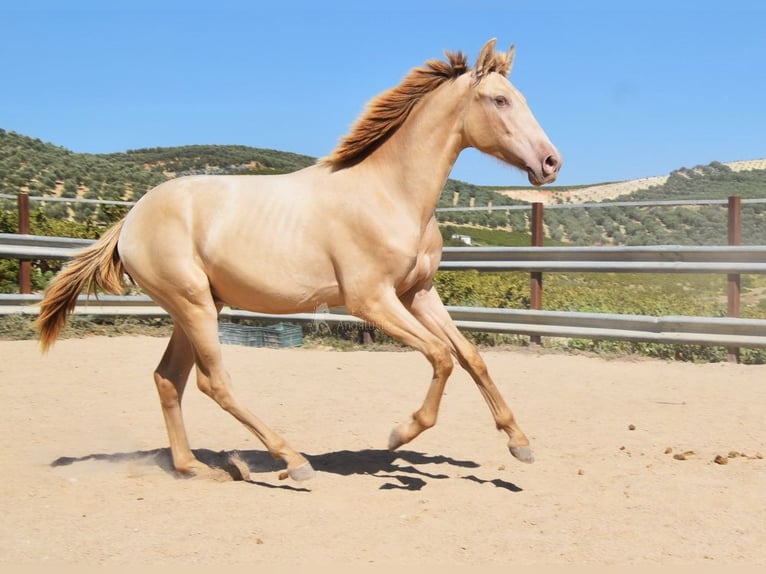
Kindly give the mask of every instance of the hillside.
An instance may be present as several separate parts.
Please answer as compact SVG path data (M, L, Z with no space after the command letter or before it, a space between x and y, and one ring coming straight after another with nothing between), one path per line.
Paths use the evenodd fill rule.
M716 206L665 208L631 207L609 207L613 200L721 199L738 194L744 198L766 198L766 159L677 169L668 175L629 181L565 188L505 190L453 180L447 182L437 207L502 206L541 201L550 205L545 214L546 235L551 241L585 245L603 244L626 245L657 244L722 244L726 237L725 211ZM0 129L0 195L14 195L22 191L37 196L55 196L92 199L135 200L159 183L178 176L203 173L228 174L268 174L290 172L313 164L316 158L287 152L243 146L205 145L142 149L110 154L82 154L29 137ZM64 230L52 228L52 222L70 221L87 226L86 232L91 235L123 215L126 208L91 204L36 203L38 231L63 235ZM528 212L523 210L477 210L460 212L440 212L439 219L442 224L502 229L518 234L528 234ZM743 241L747 244L766 244L765 207L748 205L743 210ZM0 200L0 231L15 229L14 208L9 200ZM575 210L576 205L585 202L599 203L604 206Z
M557 204L571 204L622 199L636 200L636 197L627 197L655 187L663 186L668 180L669 175L662 175L619 182L598 184L568 189L564 188L552 189L511 189L507 190L497 189L498 193L519 201L530 202L540 202L546 205ZM757 160L741 161L720 164L733 172L754 171L766 171L766 158ZM683 167L679 172L685 171Z
M538 202L548 205L567 203L571 204L612 200L665 183L669 179L667 175L610 183L598 184L569 189L565 188L550 189L546 188L537 188L502 190L497 190L497 192L512 199L531 203Z
M75 153L64 148L32 138L0 129L0 193L13 194L23 191L38 195L51 195L105 199L136 199L154 186L173 177L195 173L276 173L292 171L313 164L313 158L285 152L241 146L220 146L204 145L133 150L122 153L102 154Z
M171 178L193 174L271 174L291 172L312 165L317 159L308 156L274 150L235 145L199 145L131 150L121 153L99 154L76 153L61 147L13 132L0 129L0 194L13 195L24 191L36 196L56 196L76 198L120 200L136 200L153 187ZM485 205L491 202L497 205L510 205L518 202L488 189L450 179L446 186L440 206L454 206ZM74 217L81 219L88 216L81 213L94 211L90 206L77 206Z
M267 174L288 173L311 165L317 160L313 157L275 150L236 145L194 145L174 147L138 149L119 153L99 154L76 153L61 147L26 136L0 129L0 193L14 195L22 191L39 196L53 195L73 198L135 200L153 187L171 178L195 174ZM491 202L498 206L520 203L488 189L455 180L448 180L440 206L454 206L485 205Z
M644 201L724 199L734 194L747 199L766 199L766 159L726 164L714 161L709 165L678 169L667 175L630 181L569 188L500 190L493 187L493 191L517 201L539 201L548 205L544 215L545 233L550 240L579 245L644 245L665 244L694 245L718 245L727 242L727 223L725 209L716 205L663 207L619 207L609 205L615 201ZM528 212L522 211L483 211L439 214L442 222L504 228L519 233L529 233ZM742 236L744 244L766 244L766 206L745 204L742 213ZM587 202L587 207L576 207ZM487 205L478 201L475 205Z

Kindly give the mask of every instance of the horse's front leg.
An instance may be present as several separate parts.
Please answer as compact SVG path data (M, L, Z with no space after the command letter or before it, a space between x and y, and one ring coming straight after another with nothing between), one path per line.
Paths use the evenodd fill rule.
M426 328L442 340L448 343L462 367L466 369L474 380L491 411L498 429L505 431L509 438L508 446L512 455L523 462L530 463L535 460L528 439L518 425L513 415L488 372L486 364L474 345L467 340L457 328L433 286L408 293L403 299L403 303Z
M357 305L347 301L346 305L352 313L381 329L397 340L421 352L432 363L433 375L426 396L420 408L413 413L409 421L394 428L389 439L389 449L393 450L410 441L427 429L435 425L441 400L447 380L453 369L453 361L449 345L422 325L403 304L396 295L394 291L390 290Z

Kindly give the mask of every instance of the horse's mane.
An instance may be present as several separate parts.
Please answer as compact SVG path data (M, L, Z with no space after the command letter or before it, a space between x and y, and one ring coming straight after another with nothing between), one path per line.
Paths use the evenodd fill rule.
M423 97L445 83L454 79L468 71L467 58L462 52L446 52L447 61L433 60L426 62L424 66L413 69L399 85L379 95L369 102L365 111L352 127L350 131L328 157L322 159L321 163L335 169L342 169L353 165L363 160L383 143L403 124L414 107ZM495 71L506 75L509 64L504 54L494 54L493 63L486 71Z

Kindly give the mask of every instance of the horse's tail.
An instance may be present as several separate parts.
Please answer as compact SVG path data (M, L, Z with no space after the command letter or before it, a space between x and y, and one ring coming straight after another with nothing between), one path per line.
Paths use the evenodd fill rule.
M45 353L55 342L69 315L76 305L78 295L86 288L88 293L95 292L96 287L108 293L119 294L124 291L125 283L123 276L125 271L117 249L117 244L124 221L122 220L106 231L96 243L81 251L61 270L48 286L40 306L40 313L37 322L42 350Z

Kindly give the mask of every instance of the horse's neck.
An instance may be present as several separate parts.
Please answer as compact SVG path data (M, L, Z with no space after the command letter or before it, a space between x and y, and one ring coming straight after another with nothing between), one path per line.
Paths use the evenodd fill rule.
M369 158L374 161L376 171L386 174L386 179L394 183L388 191L392 194L399 194L404 202L417 212L424 226L433 215L444 185L459 154L465 146L462 135L462 115L468 88L467 79L462 77L441 87L420 102L402 126Z

